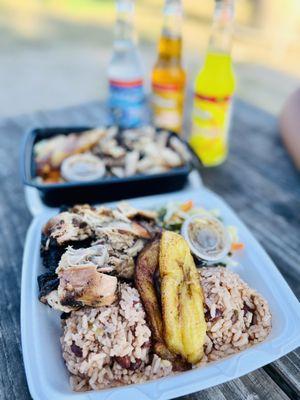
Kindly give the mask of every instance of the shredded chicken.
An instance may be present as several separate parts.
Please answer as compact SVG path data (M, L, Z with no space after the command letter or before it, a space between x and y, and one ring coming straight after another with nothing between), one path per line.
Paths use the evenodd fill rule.
M56 273L71 267L90 266L95 266L99 272L112 272L113 268L108 266L109 255L108 252L108 246L104 245L95 245L88 248L73 249L70 245L64 254L63 254L58 267L56 270Z
M59 135L52 138L43 140L35 144L34 149L39 179L47 183L64 181L68 179L66 175L61 174L61 167L64 160L76 154L90 152L96 157L100 159L104 167L104 176L126 177L141 174L160 173L183 165L190 161L190 155L187 146L178 138L165 131L161 131L157 132L155 128L151 126L132 129L121 131L120 133L116 127L108 128L100 128L78 134Z
M134 260L147 242L155 237L159 233L156 222L157 213L153 211L146 211L137 209L124 202L119 204L113 209L103 206L95 208L89 205L81 205L75 206L68 212L63 212L49 220L43 230L45 245L42 252L44 258L51 266L51 270L59 274L66 269L82 267L95 267L98 272L113 274L126 279L132 279L134 275ZM46 246L51 241L52 247Z
M40 300L55 309L66 313L84 306L91 306L96 307L110 304L116 299L117 279L122 278L132 280L135 272L135 259L148 242L160 234L160 229L157 224L157 212L137 209L127 203L123 202L118 204L116 208L101 207L93 207L89 205L79 205L75 206L67 212L63 212L50 219L43 227L41 252L45 266L52 269L39 277Z
M191 157L191 155L187 148L177 137L173 136L172 136L169 141L170 146L181 158L183 160L187 162L190 161Z

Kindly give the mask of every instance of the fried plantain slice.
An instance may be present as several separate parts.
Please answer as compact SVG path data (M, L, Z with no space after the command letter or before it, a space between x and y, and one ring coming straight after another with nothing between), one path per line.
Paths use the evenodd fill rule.
M206 324L204 315L203 298L203 293L200 284L195 264L188 245L182 236L176 233L168 231L164 231L161 239L159 259L159 267L161 283L162 319L163 317L164 337L165 341L169 350L183 357L189 362L193 364L201 360L203 354L203 350L206 331Z
M158 342L162 341L163 335L162 336L163 329L160 309L153 282L153 277L155 272L158 267L159 253L159 247L160 245L159 240L155 240L144 248L138 257L135 272L135 283L142 300L149 322L151 326L153 339Z
M143 303L152 334L154 351L157 354L162 358L172 362L174 370L185 370L189 368L189 365L180 357L170 351L165 343L163 333L163 325L161 313L161 308L154 285L154 276L159 267L159 258L160 240L155 240L145 247L138 257L135 272L135 283Z

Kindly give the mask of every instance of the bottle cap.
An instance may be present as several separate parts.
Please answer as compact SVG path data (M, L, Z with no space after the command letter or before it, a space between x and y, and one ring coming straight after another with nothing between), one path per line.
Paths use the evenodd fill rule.
M198 214L192 216L185 221L182 226L181 233L188 243L193 254L198 258L207 263L210 262L218 262L226 256L230 250L231 242L229 234L222 222L215 217L204 214Z
M183 10L182 3L182 1L180 0L165 0L164 7L164 14L167 15L181 15Z
M97 157L88 153L83 154L79 154L73 155L69 157L64 160L61 166L61 174L63 178L67 181L92 181L101 178L105 173L105 167L101 160Z

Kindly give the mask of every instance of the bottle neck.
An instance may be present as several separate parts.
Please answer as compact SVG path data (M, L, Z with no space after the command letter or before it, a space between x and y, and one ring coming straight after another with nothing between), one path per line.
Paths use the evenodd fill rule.
M181 33L182 25L182 7L181 0L165 0L164 11L164 19L163 26L158 48L159 56L161 58L166 59L181 60L182 44L182 38L181 40L182 32Z
M121 44L127 43L132 45L136 43L136 38L134 26L134 0L117 0L116 5L117 14L115 30L115 39L114 43L117 47Z
M235 0L215 0L215 8L213 20L212 30L209 42L208 51L216 53L230 54L231 52L233 33L234 9L234 4Z

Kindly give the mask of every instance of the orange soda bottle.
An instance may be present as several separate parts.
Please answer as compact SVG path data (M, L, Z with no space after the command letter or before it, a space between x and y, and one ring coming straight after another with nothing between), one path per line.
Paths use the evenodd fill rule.
M184 95L186 79L186 74L181 64L182 42L181 30L182 18L182 5L180 0L165 0L164 9L164 21L161 35L158 46L158 57L152 72L152 98L153 120L155 126L173 131L181 134L183 119Z

